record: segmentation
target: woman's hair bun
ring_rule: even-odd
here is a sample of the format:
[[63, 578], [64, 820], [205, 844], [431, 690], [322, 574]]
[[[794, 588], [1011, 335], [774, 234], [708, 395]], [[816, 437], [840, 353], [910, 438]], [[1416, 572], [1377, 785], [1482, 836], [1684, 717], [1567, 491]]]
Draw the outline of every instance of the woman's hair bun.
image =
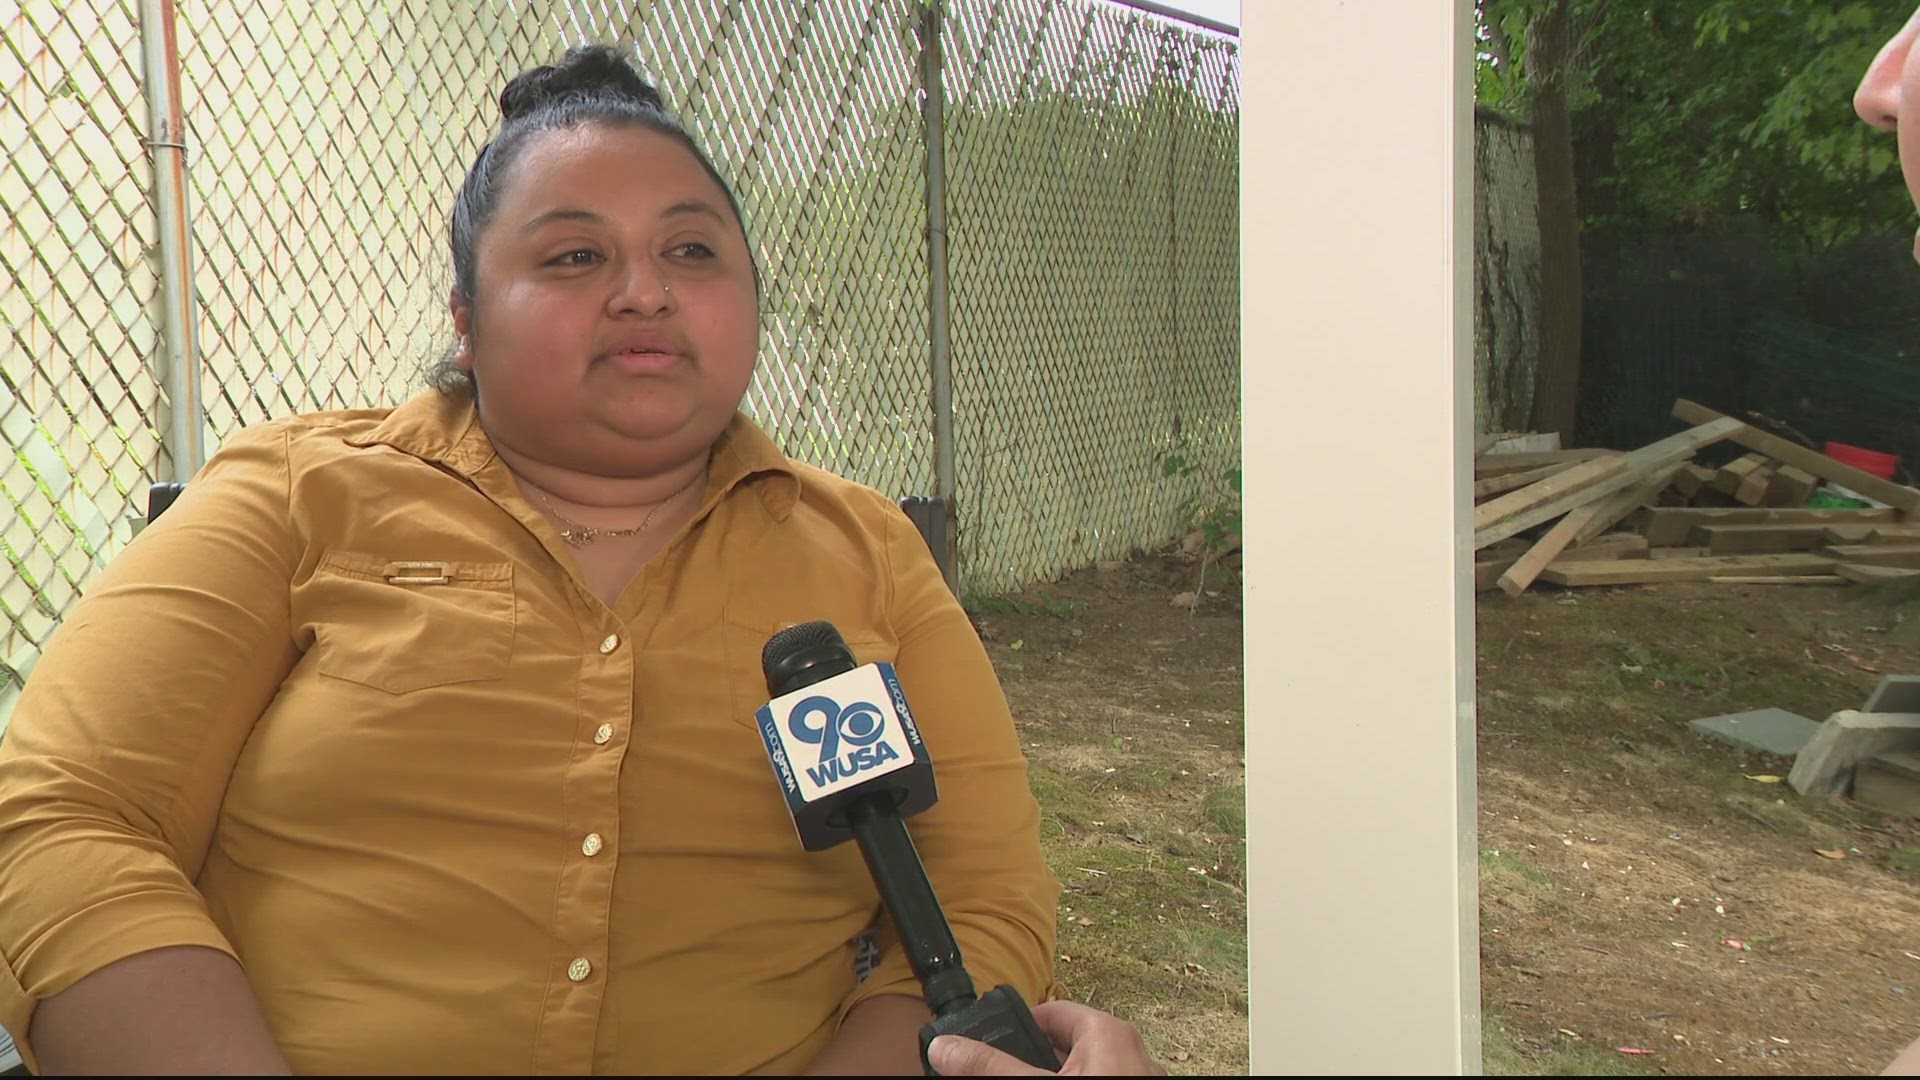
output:
[[572, 47], [557, 64], [537, 66], [516, 75], [500, 94], [500, 104], [504, 119], [509, 121], [554, 105], [567, 98], [615, 98], [664, 112], [665, 104], [658, 90], [638, 74], [618, 49], [608, 45], [598, 44]]

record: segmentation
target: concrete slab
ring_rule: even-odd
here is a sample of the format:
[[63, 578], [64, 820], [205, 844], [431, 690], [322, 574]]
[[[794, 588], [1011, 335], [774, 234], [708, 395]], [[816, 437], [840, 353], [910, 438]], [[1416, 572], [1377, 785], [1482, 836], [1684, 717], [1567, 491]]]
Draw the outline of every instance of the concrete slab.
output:
[[1800, 794], [1808, 796], [1835, 796], [1847, 794], [1856, 767], [1885, 752], [1920, 749], [1920, 713], [1869, 713], [1844, 709], [1831, 715], [1796, 757], [1788, 776], [1788, 783]]
[[1692, 720], [1688, 726], [1700, 734], [1740, 748], [1786, 757], [1794, 757], [1811, 740], [1820, 727], [1818, 722], [1783, 709], [1771, 708]]
[[1920, 713], [1920, 676], [1910, 675], [1891, 675], [1883, 677], [1860, 711], [1872, 713]]
[[1881, 767], [1887, 756], [1857, 766], [1854, 773], [1851, 797], [1858, 802], [1892, 815], [1910, 817], [1920, 817], [1920, 782], [1904, 772]]

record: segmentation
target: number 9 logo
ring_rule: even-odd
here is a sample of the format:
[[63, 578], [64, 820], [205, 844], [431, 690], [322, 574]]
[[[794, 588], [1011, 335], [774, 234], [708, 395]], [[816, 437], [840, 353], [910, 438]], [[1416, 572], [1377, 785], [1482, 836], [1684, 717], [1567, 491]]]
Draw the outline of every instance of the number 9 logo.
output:
[[[806, 743], [817, 744], [821, 747], [819, 761], [823, 762], [837, 757], [841, 740], [855, 747], [867, 746], [879, 740], [885, 732], [885, 715], [876, 705], [866, 702], [855, 702], [843, 707], [833, 699], [821, 694], [801, 700], [795, 705], [789, 716], [788, 726], [794, 737]], [[818, 713], [823, 721], [816, 727], [805, 722]]]

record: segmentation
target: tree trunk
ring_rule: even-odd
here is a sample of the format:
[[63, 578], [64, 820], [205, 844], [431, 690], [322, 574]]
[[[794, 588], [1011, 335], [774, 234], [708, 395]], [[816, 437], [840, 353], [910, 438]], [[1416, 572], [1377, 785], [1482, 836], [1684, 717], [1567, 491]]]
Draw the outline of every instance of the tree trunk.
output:
[[1581, 365], [1581, 342], [1583, 322], [1578, 200], [1576, 190], [1572, 128], [1566, 95], [1567, 67], [1572, 61], [1571, 0], [1556, 0], [1532, 22], [1526, 59], [1534, 91], [1531, 109], [1532, 138], [1539, 209], [1541, 303], [1538, 360], [1531, 426], [1537, 432], [1560, 432], [1564, 443], [1574, 439]]
[[1476, 434], [1531, 430], [1532, 403], [1538, 354], [1539, 282], [1538, 204], [1530, 136], [1525, 130], [1489, 111], [1475, 110], [1475, 246], [1476, 272], [1475, 344]]

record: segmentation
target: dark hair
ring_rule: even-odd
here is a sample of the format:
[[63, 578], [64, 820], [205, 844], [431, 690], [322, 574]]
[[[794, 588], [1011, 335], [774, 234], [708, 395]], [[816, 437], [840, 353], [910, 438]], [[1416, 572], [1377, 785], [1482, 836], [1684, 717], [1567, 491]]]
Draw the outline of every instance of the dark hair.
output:
[[[602, 44], [571, 47], [557, 63], [525, 70], [510, 80], [498, 99], [503, 119], [499, 132], [477, 155], [456, 198], [448, 228], [456, 293], [470, 305], [475, 302], [478, 240], [491, 219], [505, 178], [532, 137], [546, 131], [579, 127], [591, 123], [640, 127], [671, 137], [688, 150], [723, 193], [744, 235], [746, 222], [735, 195], [708, 156], [668, 108], [658, 90], [638, 74], [616, 48]], [[475, 388], [470, 374], [453, 365], [451, 349], [427, 370], [427, 383], [440, 391], [451, 393]], [[760, 288], [759, 269], [753, 262], [756, 291]]]

